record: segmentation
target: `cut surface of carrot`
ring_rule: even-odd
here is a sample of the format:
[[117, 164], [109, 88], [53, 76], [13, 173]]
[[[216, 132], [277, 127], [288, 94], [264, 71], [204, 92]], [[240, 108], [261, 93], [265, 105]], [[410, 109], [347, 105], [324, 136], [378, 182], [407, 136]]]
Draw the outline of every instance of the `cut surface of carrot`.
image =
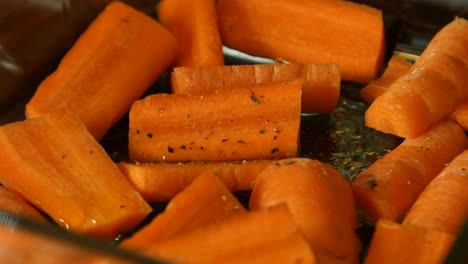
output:
[[302, 91], [302, 101], [301, 110], [305, 113], [330, 113], [335, 107], [339, 98], [341, 81], [340, 70], [338, 64], [302, 64], [291, 63], [287, 64], [265, 64], [243, 65], [231, 65], [211, 67], [175, 67], [171, 75], [171, 88], [174, 93], [191, 94], [202, 94], [213, 90], [225, 88], [230, 89], [234, 86], [242, 86], [273, 82], [289, 81], [300, 78], [304, 79]]
[[73, 232], [109, 239], [121, 233], [131, 230], [150, 213], [151, 208], [141, 197], [126, 179], [104, 150], [88, 131], [78, 116], [68, 109], [47, 113], [39, 117], [5, 125], [0, 128], [0, 183], [20, 194], [33, 205], [47, 214], [62, 227]]
[[417, 137], [404, 140], [401, 144], [378, 160], [367, 169], [360, 173], [352, 182], [353, 189], [360, 212], [366, 222], [375, 223], [378, 219], [383, 218], [399, 222], [431, 180], [437, 176], [447, 163], [464, 150], [467, 146], [467, 138], [463, 130], [456, 123], [447, 120], [441, 122]]
[[209, 172], [217, 176], [230, 191], [246, 191], [251, 190], [257, 176], [266, 167], [277, 162], [274, 160], [254, 160], [250, 161], [214, 162], [197, 162], [175, 163], [162, 162], [160, 163], [137, 163], [121, 162], [117, 164], [119, 168], [138, 192], [139, 192], [146, 201], [168, 201], [175, 195], [181, 191], [202, 173]]
[[41, 83], [36, 92], [26, 106], [26, 118], [33, 118], [45, 113], [66, 107], [78, 114], [92, 134], [99, 141], [106, 133], [130, 108], [133, 101], [141, 97], [146, 90], [154, 83], [159, 76], [170, 64], [175, 57], [177, 46], [175, 38], [155, 20], [119, 1], [112, 1], [90, 25], [64, 57], [56, 70]]
[[151, 95], [134, 103], [130, 112], [129, 147], [130, 160], [139, 162], [176, 161], [215, 161], [238, 160], [271, 159], [296, 156], [298, 152], [298, 146], [301, 112], [301, 93], [302, 81], [296, 80], [288, 82], [261, 84], [246, 88], [224, 89], [206, 95], [160, 94]]
[[25, 199], [18, 194], [1, 186], [0, 189], [0, 210], [20, 217], [25, 218], [39, 222], [43, 223], [47, 223], [47, 221], [43, 215], [35, 208], [28, 203]]
[[433, 179], [418, 198], [404, 219], [403, 224], [415, 226], [427, 229], [456, 234], [460, 231], [468, 217], [468, 150], [465, 150], [451, 161], [436, 178]]
[[215, 0], [199, 0], [195, 1], [177, 0], [162, 0], [156, 6], [156, 10], [159, 22], [165, 27], [174, 35], [179, 44], [179, 50], [173, 66], [188, 66], [193, 67], [198, 66], [203, 67], [220, 65], [224, 65], [224, 55], [222, 49], [222, 44], [217, 24], [217, 15], [215, 5]]
[[372, 264], [376, 263], [381, 264], [409, 263], [422, 264], [443, 264], [456, 238], [454, 234], [448, 233], [411, 226], [402, 225], [390, 220], [382, 219], [378, 221], [369, 248], [368, 253], [364, 261], [365, 264]]
[[361, 82], [367, 82], [376, 78], [381, 71], [385, 50], [385, 36], [382, 13], [380, 10], [364, 5], [342, 0], [298, 0], [282, 1], [254, 0], [247, 1], [239, 0], [218, 0], [217, 5], [220, 34], [224, 44], [229, 47], [255, 56], [266, 57], [274, 59], [284, 59], [288, 61], [300, 63], [335, 63], [339, 65], [341, 71], [342, 79]]
[[226, 187], [217, 176], [210, 173], [205, 173], [196, 178], [190, 185], [172, 199], [168, 204], [164, 212], [158, 215], [148, 224], [129, 238], [125, 239], [121, 244], [122, 247], [129, 248], [136, 250], [143, 250], [148, 247], [182, 233], [197, 229], [208, 225], [220, 223], [231, 217], [247, 213], [245, 209], [236, 198]]
[[322, 162], [305, 158], [293, 158], [279, 161], [268, 167], [258, 175], [250, 199], [250, 210], [258, 210], [281, 204], [286, 204], [310, 245], [315, 251], [319, 263], [359, 263], [360, 242], [355, 232], [357, 225], [357, 218], [351, 185], [338, 171]]
[[390, 59], [384, 72], [378, 79], [370, 81], [365, 87], [360, 90], [362, 96], [364, 101], [370, 104], [379, 96], [384, 93], [393, 82], [397, 79], [404, 75], [409, 71], [413, 64], [405, 59], [399, 56], [393, 55]]

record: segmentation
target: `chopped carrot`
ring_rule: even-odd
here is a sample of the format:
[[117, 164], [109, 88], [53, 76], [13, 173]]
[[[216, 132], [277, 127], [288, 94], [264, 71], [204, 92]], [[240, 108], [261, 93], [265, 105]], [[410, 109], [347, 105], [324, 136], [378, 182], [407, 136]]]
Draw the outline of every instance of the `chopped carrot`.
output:
[[455, 123], [451, 121], [442, 121], [433, 127], [417, 137], [405, 139], [401, 144], [374, 163], [367, 169], [360, 173], [352, 182], [353, 189], [360, 212], [365, 220], [370, 223], [375, 223], [379, 218], [383, 218], [398, 222], [410, 208], [429, 182], [439, 174], [447, 163], [467, 147], [468, 141], [464, 131]]
[[258, 176], [252, 191], [250, 202], [250, 210], [257, 210], [285, 203], [304, 234], [310, 245], [316, 251], [318, 263], [358, 263], [360, 248], [360, 243], [355, 232], [357, 225], [357, 219], [351, 186], [347, 180], [336, 170], [322, 162], [305, 158], [293, 158], [279, 161], [275, 164], [268, 167], [262, 172]]
[[222, 49], [222, 44], [217, 24], [217, 17], [215, 5], [215, 0], [199, 0], [195, 1], [177, 0], [162, 0], [156, 6], [156, 10], [160, 23], [172, 33], [178, 41], [179, 45], [179, 51], [173, 66], [189, 66], [193, 67], [198, 66], [204, 67], [209, 66], [224, 65], [224, 55]]
[[170, 238], [178, 234], [213, 224], [220, 223], [231, 217], [247, 213], [245, 209], [236, 198], [217, 177], [210, 173], [205, 173], [196, 178], [189, 186], [170, 200], [164, 212], [158, 215], [148, 224], [138, 231], [131, 237], [124, 240], [121, 245], [122, 247], [129, 248], [136, 250], [143, 250], [148, 247]]
[[230, 191], [246, 191], [251, 190], [254, 182], [258, 174], [266, 167], [276, 162], [275, 160], [254, 160], [250, 161], [214, 162], [160, 163], [135, 163], [121, 162], [117, 164], [122, 172], [146, 201], [168, 201], [175, 195], [181, 191], [186, 187], [201, 174], [205, 172], [210, 172], [217, 176]]
[[26, 118], [36, 117], [48, 112], [66, 107], [78, 114], [94, 137], [99, 141], [107, 132], [130, 108], [133, 101], [141, 97], [144, 92], [154, 83], [159, 76], [170, 64], [175, 57], [177, 45], [175, 38], [164, 28], [153, 19], [119, 1], [112, 1], [90, 25], [64, 57], [56, 70], [41, 83], [33, 97], [26, 106]]
[[465, 150], [451, 161], [436, 178], [433, 179], [418, 198], [404, 219], [403, 224], [415, 226], [431, 230], [436, 230], [444, 232], [456, 234], [460, 231], [468, 217], [468, 150]]
[[[418, 60], [408, 73], [394, 82], [383, 95], [378, 97], [370, 106], [365, 114], [365, 125], [385, 133], [393, 134], [404, 138], [417, 136], [449, 114], [454, 110], [455, 106], [468, 96], [468, 91], [465, 86], [468, 74], [467, 62], [468, 58], [468, 21], [459, 17], [441, 29], [431, 41]], [[449, 47], [454, 49], [449, 51]]]
[[315, 256], [313, 250], [308, 245], [285, 205], [252, 212], [228, 219], [222, 223], [203, 227], [174, 237], [149, 246], [144, 252], [144, 254], [180, 263], [297, 263], [315, 263]]
[[269, 159], [296, 156], [298, 152], [298, 145], [301, 113], [300, 109], [302, 80], [296, 80], [288, 82], [262, 84], [244, 88], [230, 89], [224, 89], [208, 94], [199, 96], [179, 94], [159, 94], [151, 95], [134, 103], [130, 111], [129, 148], [130, 160], [141, 162], [174, 161], [213, 161]]
[[298, 0], [282, 1], [256, 0], [245, 1], [241, 0], [219, 0], [217, 4], [219, 28], [223, 43], [227, 46], [255, 56], [266, 57], [274, 59], [284, 59], [288, 61], [307, 64], [317, 64], [335, 63], [339, 65], [341, 71], [342, 79], [361, 82], [367, 82], [376, 78], [381, 70], [385, 53], [385, 34], [382, 14], [381, 10], [349, 1], [335, 0]]
[[454, 243], [456, 238], [454, 234], [411, 226], [401, 225], [390, 220], [384, 219], [379, 219], [369, 247], [367, 256], [365, 257], [364, 264], [371, 264], [375, 263], [382, 264], [408, 263], [421, 264], [442, 264]]
[[8, 212], [8, 213], [39, 222], [43, 223], [47, 223], [47, 221], [43, 215], [35, 208], [28, 203], [21, 195], [5, 188], [6, 187], [0, 187], [0, 211]]
[[452, 113], [449, 114], [447, 118], [453, 121], [458, 123], [465, 131], [468, 131], [468, 98], [466, 98], [457, 105]]
[[339, 66], [336, 64], [300, 64], [290, 63], [288, 64], [271, 64], [237, 65], [206, 67], [175, 67], [171, 75], [171, 85], [173, 93], [194, 94], [202, 94], [215, 89], [228, 88], [235, 86], [243, 86], [263, 83], [289, 81], [299, 78], [304, 78], [302, 93], [302, 112], [307, 113], [329, 113], [336, 107], [339, 98], [341, 81]]
[[413, 64], [405, 59], [399, 56], [393, 55], [390, 59], [384, 72], [382, 76], [375, 80], [370, 81], [360, 92], [362, 96], [364, 101], [370, 104], [379, 96], [384, 93], [393, 82], [405, 74], [409, 71]]
[[0, 182], [6, 187], [18, 193], [33, 205], [48, 215], [65, 229], [82, 234], [90, 235], [103, 238], [113, 238], [117, 235], [133, 228], [150, 213], [151, 208], [132, 187], [102, 147], [88, 131], [78, 116], [68, 109], [47, 113], [39, 117], [5, 125], [0, 127], [0, 161]]

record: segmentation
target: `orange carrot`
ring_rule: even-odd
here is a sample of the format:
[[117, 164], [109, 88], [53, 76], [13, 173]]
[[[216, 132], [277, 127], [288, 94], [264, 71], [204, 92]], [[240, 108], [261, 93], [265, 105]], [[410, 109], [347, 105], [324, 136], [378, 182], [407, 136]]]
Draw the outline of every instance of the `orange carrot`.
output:
[[275, 160], [253, 160], [251, 161], [213, 162], [164, 163], [133, 163], [121, 162], [117, 164], [122, 172], [146, 201], [167, 201], [186, 187], [203, 172], [210, 172], [217, 176], [230, 191], [244, 191], [251, 190], [254, 182], [258, 174], [267, 166], [275, 163]]
[[398, 146], [358, 175], [352, 182], [353, 189], [360, 212], [365, 220], [373, 224], [380, 218], [389, 219], [395, 221], [400, 221], [404, 215], [410, 208], [420, 194], [433, 178], [437, 176], [447, 163], [467, 147], [468, 141], [462, 129], [455, 123], [451, 121], [443, 121], [417, 137], [405, 140]]
[[6, 187], [18, 193], [36, 207], [50, 216], [62, 227], [73, 232], [106, 238], [112, 238], [135, 227], [152, 209], [131, 186], [105, 151], [88, 131], [77, 115], [70, 110], [65, 109], [45, 114], [36, 118], [9, 124], [0, 127], [0, 161], [0, 182]]
[[269, 159], [296, 156], [298, 151], [298, 141], [300, 125], [300, 110], [302, 81], [296, 80], [290, 82], [262, 84], [246, 88], [230, 89], [225, 89], [202, 96], [175, 94], [155, 94], [135, 102], [130, 111], [129, 148], [130, 160], [144, 162], [167, 161], [194, 161], [198, 160], [207, 161]]
[[98, 141], [105, 135], [109, 128], [119, 120], [130, 108], [133, 101], [141, 97], [144, 92], [153, 84], [163, 70], [167, 68], [175, 57], [177, 43], [173, 36], [153, 19], [134, 9], [118, 1], [113, 1], [105, 9], [90, 25], [64, 57], [57, 69], [40, 84], [35, 94], [26, 106], [26, 114], [27, 118], [37, 117], [47, 112], [67, 107], [78, 114], [90, 131]]
[[315, 256], [300, 232], [290, 213], [285, 206], [279, 206], [268, 209], [252, 212], [228, 219], [223, 223], [212, 225], [179, 235], [148, 247], [144, 252], [147, 256], [153, 256], [173, 261], [177, 263], [299, 263], [315, 263]]
[[447, 118], [453, 121], [458, 123], [465, 131], [468, 131], [468, 98], [466, 98], [457, 105], [452, 113], [449, 114]]
[[333, 63], [339, 64], [341, 72], [342, 79], [363, 82], [367, 82], [376, 78], [381, 71], [385, 50], [385, 35], [382, 15], [381, 11], [364, 5], [342, 0], [298, 0], [282, 1], [254, 0], [247, 1], [239, 0], [219, 0], [217, 4], [219, 27], [223, 43], [227, 46], [252, 55], [276, 59], [281, 58], [292, 62], [320, 64]]
[[209, 66], [224, 65], [224, 55], [222, 49], [222, 44], [218, 29], [216, 9], [214, 0], [199, 0], [195, 1], [175, 0], [162, 0], [156, 6], [156, 10], [160, 23], [168, 29], [175, 37], [178, 41], [179, 45], [179, 50], [174, 65], [177, 66], [200, 66], [204, 67]]
[[456, 234], [460, 231], [468, 217], [468, 150], [465, 150], [451, 161], [437, 177], [432, 180], [418, 198], [404, 219], [403, 224], [415, 226], [431, 230], [436, 230], [444, 232]]
[[210, 173], [205, 173], [196, 178], [190, 185], [172, 199], [168, 204], [164, 212], [158, 215], [147, 225], [137, 232], [131, 237], [124, 240], [121, 245], [123, 247], [138, 250], [143, 250], [160, 242], [182, 233], [209, 225], [223, 222], [231, 217], [248, 213], [236, 198], [217, 177]]
[[384, 72], [382, 76], [375, 80], [370, 81], [360, 92], [365, 102], [371, 103], [379, 96], [384, 93], [393, 82], [397, 79], [405, 74], [409, 71], [413, 64], [405, 59], [399, 56], [393, 55], [390, 59]]
[[235, 86], [243, 86], [263, 83], [288, 81], [300, 78], [304, 78], [304, 82], [302, 90], [302, 112], [307, 113], [330, 113], [335, 107], [339, 98], [341, 80], [339, 66], [336, 64], [270, 64], [240, 65], [209, 67], [175, 67], [171, 75], [171, 85], [173, 93], [194, 94], [201, 94], [215, 89], [228, 88]]
[[[365, 113], [365, 124], [370, 127], [383, 132], [393, 134], [404, 138], [417, 136], [452, 112], [458, 103], [468, 96], [468, 91], [465, 87], [468, 74], [468, 68], [463, 61], [468, 60], [468, 20], [457, 18], [439, 31], [424, 51], [420, 58], [408, 73], [393, 83], [384, 94], [376, 99]], [[454, 48], [450, 53], [448, 47]]]
[[258, 176], [251, 194], [250, 203], [251, 210], [257, 210], [285, 203], [304, 234], [310, 245], [316, 252], [318, 263], [358, 263], [359, 258], [360, 244], [355, 232], [357, 225], [357, 219], [353, 195], [350, 184], [338, 171], [327, 165], [315, 160], [304, 158], [293, 158], [280, 161], [273, 165], [268, 167]]
[[41, 213], [37, 209], [32, 206], [20, 195], [14, 192], [3, 187], [0, 187], [0, 211], [8, 212], [8, 213], [39, 222], [43, 223], [47, 223], [47, 221]]
[[365, 264], [371, 264], [375, 263], [382, 264], [406, 263], [423, 264], [442, 264], [455, 241], [455, 235], [453, 234], [410, 226], [401, 225], [390, 220], [380, 219], [376, 226], [376, 230], [373, 235], [368, 253], [364, 261]]

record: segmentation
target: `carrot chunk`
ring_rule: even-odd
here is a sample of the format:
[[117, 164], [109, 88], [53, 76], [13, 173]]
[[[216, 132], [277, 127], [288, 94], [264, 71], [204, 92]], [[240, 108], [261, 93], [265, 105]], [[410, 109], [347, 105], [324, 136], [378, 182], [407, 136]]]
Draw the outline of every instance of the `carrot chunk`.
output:
[[21, 195], [36, 207], [46, 213], [65, 229], [78, 233], [105, 238], [112, 238], [135, 227], [152, 209], [132, 187], [102, 147], [88, 131], [78, 116], [68, 109], [64, 109], [46, 114], [39, 117], [5, 125], [0, 128], [0, 161], [0, 182], [5, 186]]
[[433, 179], [441, 172], [444, 166], [467, 147], [468, 141], [462, 129], [455, 123], [451, 121], [442, 121], [433, 127], [417, 137], [405, 140], [398, 146], [358, 175], [352, 182], [353, 189], [360, 212], [363, 218], [370, 223], [375, 223], [379, 218], [383, 218], [398, 222], [411, 207], [420, 194], [429, 183]]
[[174, 161], [214, 161], [267, 159], [297, 156], [298, 146], [300, 123], [300, 110], [302, 81], [296, 80], [290, 82], [262, 84], [244, 88], [228, 89], [223, 89], [216, 92], [200, 96], [177, 94], [155, 94], [135, 102], [130, 111], [129, 148], [130, 160], [141, 162]]
[[385, 35], [382, 14], [381, 10], [349, 1], [333, 0], [324, 1], [320, 0], [298, 0], [282, 1], [256, 0], [245, 1], [241, 0], [219, 0], [217, 5], [220, 34], [224, 44], [230, 47], [252, 55], [275, 59], [279, 58], [298, 63], [335, 63], [339, 65], [342, 75], [342, 79], [361, 82], [367, 82], [376, 78], [381, 71], [385, 50]]
[[209, 172], [216, 175], [230, 191], [244, 191], [251, 190], [257, 176], [261, 171], [269, 165], [274, 164], [276, 160], [254, 160], [250, 161], [214, 162], [201, 162], [169, 163], [165, 162], [157, 163], [135, 163], [121, 162], [117, 164], [119, 168], [122, 172], [146, 201], [168, 201], [175, 195], [189, 185], [202, 173]]
[[37, 209], [32, 206], [19, 194], [7, 189], [4, 187], [0, 187], [0, 211], [8, 212], [8, 213], [39, 222], [43, 223], [47, 223], [47, 221]]
[[222, 44], [217, 24], [217, 15], [214, 0], [199, 0], [195, 1], [177, 0], [163, 0], [156, 5], [156, 9], [159, 21], [165, 27], [173, 34], [178, 41], [179, 45], [179, 50], [173, 66], [197, 66], [204, 67], [209, 66], [224, 65], [224, 55], [222, 49]]
[[340, 70], [338, 64], [299, 64], [292, 63], [288, 64], [269, 64], [241, 65], [206, 67], [175, 67], [171, 75], [171, 85], [173, 93], [194, 94], [202, 94], [214, 90], [224, 88], [231, 88], [234, 86], [243, 86], [264, 83], [289, 81], [300, 78], [304, 79], [302, 91], [302, 99], [301, 110], [305, 113], [328, 113], [332, 111], [337, 104], [339, 98], [341, 81]]
[[158, 215], [147, 225], [137, 232], [131, 237], [124, 240], [121, 245], [122, 247], [129, 248], [136, 250], [143, 250], [148, 247], [182, 233], [186, 232], [209, 225], [223, 222], [231, 217], [247, 213], [245, 209], [231, 192], [226, 187], [217, 176], [210, 173], [206, 173], [199, 176], [186, 188], [172, 199], [168, 204], [164, 212]]
[[318, 263], [358, 263], [360, 248], [360, 243], [355, 232], [357, 225], [357, 218], [351, 185], [338, 171], [327, 165], [315, 160], [304, 158], [293, 158], [279, 161], [275, 164], [268, 167], [262, 172], [258, 176], [251, 194], [250, 203], [251, 210], [256, 210], [278, 205], [283, 203], [287, 205], [310, 245], [316, 251]]
[[26, 106], [26, 117], [31, 118], [39, 116], [47, 112], [67, 107], [78, 114], [94, 137], [99, 141], [106, 133], [130, 108], [133, 101], [141, 97], [144, 92], [155, 82], [163, 70], [167, 68], [175, 57], [177, 45], [175, 38], [164, 28], [153, 19], [119, 1], [112, 1], [90, 25], [64, 57], [56, 70], [41, 83], [34, 95]]
[[447, 118], [453, 121], [458, 123], [465, 131], [468, 131], [468, 98], [467, 98], [462, 101], [455, 107], [454, 111], [447, 116]]

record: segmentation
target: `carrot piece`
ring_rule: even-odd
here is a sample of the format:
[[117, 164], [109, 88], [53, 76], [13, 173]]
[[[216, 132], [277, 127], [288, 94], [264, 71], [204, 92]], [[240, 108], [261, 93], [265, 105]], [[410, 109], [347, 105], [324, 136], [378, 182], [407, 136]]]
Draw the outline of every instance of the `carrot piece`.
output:
[[409, 71], [413, 64], [405, 59], [399, 56], [393, 55], [390, 59], [384, 72], [382, 76], [375, 80], [370, 81], [360, 92], [362, 96], [364, 101], [370, 104], [379, 96], [384, 93], [393, 82], [405, 74]]
[[467, 98], [462, 101], [455, 107], [454, 111], [447, 116], [447, 118], [453, 121], [458, 123], [465, 131], [468, 131], [468, 98]]
[[142, 196], [147, 201], [167, 201], [186, 187], [203, 172], [210, 172], [217, 176], [230, 191], [246, 191], [251, 190], [254, 182], [258, 174], [266, 167], [276, 162], [275, 160], [254, 160], [250, 161], [216, 162], [198, 162], [176, 163], [133, 163], [121, 162], [117, 164], [119, 168], [135, 188]]
[[315, 256], [313, 251], [306, 242], [288, 210], [285, 206], [278, 206], [269, 209], [252, 212], [228, 219], [222, 223], [203, 227], [174, 237], [150, 246], [143, 252], [147, 255], [169, 260], [179, 263], [315, 263]]
[[131, 237], [124, 240], [120, 246], [137, 250], [142, 250], [148, 247], [182, 233], [209, 225], [223, 222], [231, 217], [243, 214], [247, 212], [236, 198], [216, 176], [210, 173], [204, 173], [198, 177], [186, 188], [172, 199], [168, 204], [164, 212], [158, 215], [147, 225], [137, 232]]
[[358, 263], [360, 247], [360, 243], [356, 234], [357, 220], [353, 195], [349, 182], [336, 170], [326, 164], [315, 160], [304, 158], [294, 158], [283, 160], [267, 168], [259, 174], [253, 188], [250, 200], [250, 210], [257, 210], [285, 203], [304, 234], [310, 245], [316, 252], [318, 263]]
[[401, 225], [390, 220], [380, 219], [376, 226], [376, 230], [373, 235], [367, 255], [364, 261], [365, 264], [371, 264], [375, 263], [384, 264], [404, 263], [425, 264], [441, 264], [443, 263], [455, 241], [455, 235], [448, 233], [432, 230], [428, 230], [412, 226]]
[[394, 221], [400, 221], [405, 213], [412, 205], [420, 194], [433, 178], [437, 176], [447, 163], [467, 147], [468, 141], [462, 129], [455, 123], [451, 121], [443, 121], [433, 127], [417, 137], [405, 140], [398, 146], [358, 175], [352, 182], [353, 189], [360, 212], [365, 220], [374, 224], [380, 217]]
[[[408, 73], [394, 82], [383, 95], [377, 98], [370, 106], [365, 114], [365, 125], [385, 133], [393, 134], [404, 138], [417, 136], [452, 112], [457, 104], [468, 96], [468, 91], [465, 87], [468, 74], [467, 62], [462, 62], [468, 59], [468, 37], [468, 20], [457, 18], [439, 31], [424, 51], [420, 58]], [[457, 51], [449, 52], [443, 44], [453, 48]]]
[[275, 59], [279, 58], [294, 62], [319, 64], [334, 63], [339, 64], [343, 80], [367, 82], [376, 78], [381, 71], [385, 50], [385, 36], [382, 11], [368, 6], [347, 1], [335, 0], [299, 0], [281, 1], [255, 0], [246, 1], [240, 0], [219, 0], [217, 5], [220, 34], [224, 44], [230, 47], [252, 55]]
[[465, 150], [451, 161], [436, 178], [433, 179], [418, 198], [404, 219], [403, 224], [417, 226], [423, 228], [456, 234], [460, 231], [468, 216], [468, 150]]
[[179, 45], [179, 51], [173, 66], [199, 66], [204, 67], [209, 66], [224, 65], [224, 55], [222, 49], [222, 44], [218, 28], [215, 4], [215, 0], [200, 0], [196, 1], [174, 0], [162, 0], [156, 6], [156, 10], [160, 23], [168, 29], [175, 37], [178, 41]]
[[20, 195], [14, 192], [3, 187], [0, 187], [0, 211], [8, 212], [8, 213], [32, 220], [43, 223], [47, 223], [47, 221], [41, 213], [37, 209], [32, 206]]
[[267, 64], [245, 65], [237, 65], [206, 67], [175, 67], [171, 75], [171, 85], [173, 93], [194, 94], [200, 94], [211, 91], [215, 89], [228, 88], [235, 86], [243, 86], [263, 83], [289, 81], [299, 78], [304, 78], [302, 93], [302, 103], [301, 108], [303, 113], [329, 113], [334, 109], [339, 99], [341, 81], [339, 65], [335, 64], [299, 64], [292, 63], [288, 64]]
[[119, 234], [130, 230], [137, 224], [150, 212], [151, 208], [132, 187], [103, 149], [88, 131], [78, 116], [68, 109], [48, 113], [36, 118], [9, 124], [0, 127], [0, 161], [0, 182], [8, 188], [20, 194], [36, 207], [46, 213], [65, 229], [75, 232], [105, 238], [112, 238]]
[[175, 57], [177, 44], [175, 38], [164, 28], [153, 19], [119, 1], [113, 1], [104, 10], [90, 25], [64, 57], [57, 69], [40, 84], [35, 94], [26, 106], [26, 117], [31, 118], [39, 116], [47, 112], [67, 107], [78, 114], [94, 137], [99, 141], [106, 133], [130, 108], [133, 101], [141, 97], [144, 92], [153, 84], [163, 70], [167, 68]]
[[300, 125], [300, 110], [302, 81], [296, 80], [288, 82], [263, 84], [245, 88], [229, 89], [223, 89], [216, 92], [200, 96], [177, 94], [155, 94], [135, 102], [130, 111], [129, 148], [130, 160], [144, 162], [167, 161], [208, 161], [269, 159], [296, 156], [298, 151], [298, 141]]

